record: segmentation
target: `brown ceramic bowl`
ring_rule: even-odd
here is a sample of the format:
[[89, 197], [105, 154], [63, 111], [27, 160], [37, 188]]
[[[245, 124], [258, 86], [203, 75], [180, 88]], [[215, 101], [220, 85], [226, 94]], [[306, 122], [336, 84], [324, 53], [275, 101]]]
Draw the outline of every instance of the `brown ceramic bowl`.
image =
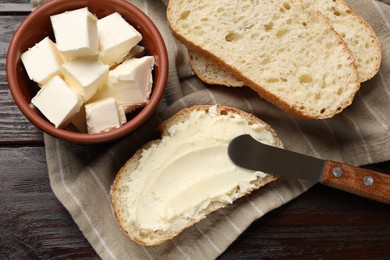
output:
[[[10, 90], [15, 102], [24, 115], [35, 125], [40, 129], [50, 135], [73, 142], [87, 144], [108, 142], [124, 136], [130, 133], [143, 124], [154, 112], [161, 98], [166, 86], [168, 70], [168, 60], [166, 48], [162, 36], [150, 18], [135, 6], [124, 0], [96, 0], [92, 1], [86, 0], [56, 0], [43, 5], [31, 13], [21, 24], [15, 33], [10, 43], [7, 56], [6, 68], [7, 78]], [[39, 89], [36, 83], [30, 80], [21, 61], [21, 54], [48, 35], [51, 40], [55, 41], [49, 16], [66, 11], [86, 7], [99, 18], [106, 16], [114, 12], [118, 12], [143, 35], [143, 40], [139, 43], [145, 47], [146, 55], [151, 55], [155, 57], [156, 63], [153, 72], [153, 85], [150, 99], [146, 106], [132, 113], [128, 114], [128, 122], [122, 126], [109, 132], [96, 134], [91, 134], [75, 132], [69, 130], [56, 128], [38, 112], [30, 107], [30, 101]]]

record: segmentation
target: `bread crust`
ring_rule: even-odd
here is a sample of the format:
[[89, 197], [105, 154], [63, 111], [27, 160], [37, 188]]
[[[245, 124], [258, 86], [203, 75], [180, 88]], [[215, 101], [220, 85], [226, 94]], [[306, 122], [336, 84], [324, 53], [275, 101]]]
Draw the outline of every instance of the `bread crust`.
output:
[[[189, 60], [195, 74], [204, 82], [211, 85], [220, 85], [238, 87], [244, 86], [242, 82], [234, 78], [227, 72], [223, 68], [218, 66], [211, 61], [208, 60], [200, 54], [193, 50], [189, 50]], [[371, 49], [374, 53], [370, 52], [370, 57], [373, 57], [374, 61], [372, 64], [368, 65], [363, 64], [359, 66], [357, 64], [358, 73], [360, 82], [364, 82], [375, 76], [379, 70], [382, 57], [380, 42], [371, 26], [362, 18], [346, 3], [342, 0], [335, 0], [336, 5], [341, 5], [345, 9], [347, 14], [354, 17], [355, 22], [360, 24], [369, 37], [369, 42], [371, 42]], [[352, 53], [355, 58], [355, 62], [358, 63], [356, 59], [365, 55], [366, 50], [355, 50], [346, 42]], [[218, 77], [209, 74], [212, 74], [204, 68], [212, 65], [213, 74], [217, 74]], [[330, 20], [330, 24], [334, 25]], [[313, 1], [311, 0], [307, 2]]]
[[304, 119], [323, 119], [332, 117], [344, 109], [351, 104], [357, 91], [360, 89], [360, 83], [358, 73], [354, 57], [352, 53], [342, 38], [331, 26], [327, 18], [319, 12], [311, 15], [323, 20], [329, 25], [329, 30], [337, 40], [337, 45], [342, 46], [342, 48], [347, 57], [348, 62], [347, 67], [349, 67], [351, 71], [350, 79], [351, 91], [351, 95], [341, 103], [339, 105], [337, 109], [331, 112], [319, 114], [320, 113], [310, 113], [312, 112], [300, 108], [291, 104], [282, 97], [270, 92], [267, 88], [254, 81], [250, 78], [243, 75], [241, 73], [237, 68], [231, 66], [225, 61], [206, 49], [196, 44], [180, 33], [176, 31], [172, 25], [171, 18], [176, 0], [170, 0], [167, 10], [168, 23], [173, 36], [190, 49], [201, 54], [208, 60], [215, 64], [224, 68], [236, 78], [241, 81], [247, 86], [259, 94], [264, 99], [280, 108], [287, 113], [297, 118]]
[[[223, 67], [218, 66], [215, 64], [206, 60], [203, 56], [199, 54], [195, 51], [188, 50], [188, 53], [190, 64], [194, 72], [197, 76], [199, 78], [204, 82], [211, 85], [221, 85], [229, 87], [240, 87], [245, 86], [243, 82], [231, 76], [229, 72], [225, 71]], [[202, 68], [202, 67], [212, 66], [213, 72], [217, 74], [218, 78], [211, 76], [209, 72], [206, 72], [207, 68]], [[200, 62], [199, 59], [203, 59]]]
[[[333, 0], [333, 2], [335, 2], [340, 5], [344, 6], [346, 8], [346, 12], [354, 17], [357, 23], [361, 24], [369, 34], [370, 36], [370, 40], [372, 44], [375, 49], [375, 54], [373, 55], [375, 58], [375, 64], [369, 72], [365, 73], [364, 73], [360, 71], [358, 66], [357, 66], [359, 78], [360, 82], [364, 82], [370, 79], [376, 75], [379, 70], [381, 62], [382, 57], [381, 48], [381, 44], [376, 34], [370, 25], [351, 8], [345, 1], [341, 0]], [[346, 44], [348, 48], [349, 48], [349, 44]], [[335, 29], [336, 33], [338, 32]], [[354, 55], [352, 51], [351, 53]], [[330, 24], [332, 24], [331, 21]]]
[[[173, 238], [187, 228], [200, 221], [201, 220], [190, 219], [187, 224], [179, 229], [169, 232], [157, 232], [153, 234], [154, 238], [152, 240], [141, 238], [136, 230], [128, 230], [126, 227], [125, 221], [120, 214], [118, 202], [118, 185], [123, 179], [125, 175], [131, 175], [138, 165], [139, 160], [141, 157], [143, 149], [147, 149], [154, 144], [158, 144], [163, 136], [169, 135], [168, 129], [173, 125], [186, 120], [192, 111], [207, 111], [212, 105], [198, 105], [192, 107], [183, 109], [170, 118], [163, 122], [157, 130], [160, 136], [160, 139], [152, 140], [136, 151], [134, 155], [122, 166], [115, 178], [111, 186], [111, 195], [113, 210], [118, 223], [124, 233], [132, 240], [140, 244], [148, 246], [157, 245]], [[282, 142], [270, 125], [251, 114], [235, 108], [221, 105], [217, 105], [217, 111], [222, 114], [230, 112], [238, 114], [246, 119], [250, 123], [258, 123], [264, 125], [268, 131], [272, 134], [276, 142], [276, 146], [283, 147]], [[243, 197], [265, 185], [276, 180], [278, 176], [270, 174], [262, 179], [257, 180], [253, 189], [239, 195], [239, 197]], [[219, 203], [211, 203], [206, 210], [207, 214], [206, 215], [216, 210], [227, 206], [229, 204], [217, 202]]]

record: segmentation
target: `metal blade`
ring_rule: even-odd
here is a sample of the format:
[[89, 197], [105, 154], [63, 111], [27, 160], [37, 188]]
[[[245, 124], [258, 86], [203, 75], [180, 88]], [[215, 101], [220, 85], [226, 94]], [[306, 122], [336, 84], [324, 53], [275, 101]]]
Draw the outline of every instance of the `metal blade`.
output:
[[228, 149], [228, 154], [231, 160], [238, 166], [252, 170], [261, 171], [274, 174], [286, 176], [298, 179], [304, 179], [314, 181], [320, 181], [324, 165], [324, 160], [312, 157], [284, 149], [264, 144], [259, 142], [249, 135], [242, 135], [233, 139], [230, 143]]

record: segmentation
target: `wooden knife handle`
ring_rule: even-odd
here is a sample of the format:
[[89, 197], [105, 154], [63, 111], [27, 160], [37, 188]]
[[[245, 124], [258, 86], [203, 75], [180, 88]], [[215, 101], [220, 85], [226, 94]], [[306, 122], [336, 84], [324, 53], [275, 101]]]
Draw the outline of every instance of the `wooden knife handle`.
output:
[[345, 191], [364, 197], [378, 201], [383, 203], [390, 204], [390, 175], [362, 168], [356, 167], [333, 161], [326, 161], [324, 167], [323, 176], [321, 182], [322, 184], [341, 190]]

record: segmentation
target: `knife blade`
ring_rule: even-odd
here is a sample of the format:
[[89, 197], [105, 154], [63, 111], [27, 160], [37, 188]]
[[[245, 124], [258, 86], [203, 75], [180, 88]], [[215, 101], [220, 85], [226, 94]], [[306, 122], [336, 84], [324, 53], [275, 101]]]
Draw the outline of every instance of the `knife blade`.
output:
[[390, 204], [390, 175], [363, 168], [329, 160], [324, 160], [299, 153], [261, 143], [249, 135], [242, 135], [234, 138], [229, 144], [228, 149], [228, 154], [233, 163], [244, 168], [256, 171], [261, 171], [278, 175], [283, 176], [314, 181], [341, 190], [384, 203]]

